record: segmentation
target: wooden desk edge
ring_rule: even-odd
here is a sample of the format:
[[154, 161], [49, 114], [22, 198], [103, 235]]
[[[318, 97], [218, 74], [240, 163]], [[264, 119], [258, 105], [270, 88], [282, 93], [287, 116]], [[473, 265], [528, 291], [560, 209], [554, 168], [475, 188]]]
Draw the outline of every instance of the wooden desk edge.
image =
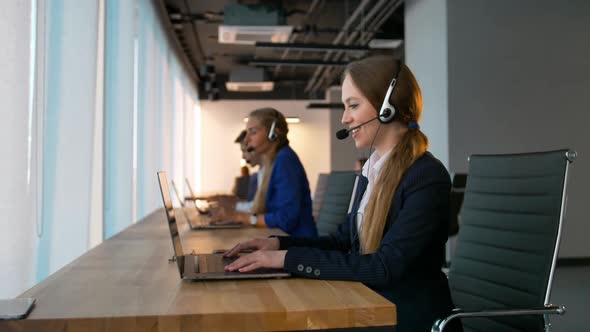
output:
[[[335, 313], [330, 310], [317, 310], [313, 312], [288, 312], [280, 311], [269, 313], [232, 313], [134, 316], [72, 318], [30, 319], [11, 321], [0, 321], [0, 330], [8, 332], [35, 331], [46, 332], [71, 331], [84, 330], [85, 332], [124, 331], [132, 332], [145, 330], [179, 332], [199, 330], [247, 330], [266, 331], [289, 330], [324, 329], [376, 326], [395, 326], [397, 322], [395, 304], [374, 309], [371, 314], [357, 310], [351, 309], [346, 317], [342, 317], [342, 313]], [[370, 325], [362, 319], [364, 317], [371, 321]]]

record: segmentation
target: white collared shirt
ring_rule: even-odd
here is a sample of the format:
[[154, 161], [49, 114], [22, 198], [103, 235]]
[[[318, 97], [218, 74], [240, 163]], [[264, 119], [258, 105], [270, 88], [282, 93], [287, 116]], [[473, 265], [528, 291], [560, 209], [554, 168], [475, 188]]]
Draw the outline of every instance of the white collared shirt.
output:
[[375, 150], [372, 154], [369, 159], [364, 165], [362, 171], [362, 175], [368, 179], [368, 183], [367, 187], [359, 204], [359, 207], [357, 211], [357, 229], [360, 233], [361, 226], [364, 218], [360, 216], [365, 216], [365, 209], [368, 203], [371, 194], [375, 184], [382, 169], [391, 152], [391, 150], [380, 157]]
[[[253, 200], [251, 201], [237, 202], [235, 208], [235, 210], [239, 212], [250, 213], [252, 209], [253, 205]], [[258, 171], [257, 174], [257, 185], [260, 186], [265, 169], [265, 168], [261, 166]]]

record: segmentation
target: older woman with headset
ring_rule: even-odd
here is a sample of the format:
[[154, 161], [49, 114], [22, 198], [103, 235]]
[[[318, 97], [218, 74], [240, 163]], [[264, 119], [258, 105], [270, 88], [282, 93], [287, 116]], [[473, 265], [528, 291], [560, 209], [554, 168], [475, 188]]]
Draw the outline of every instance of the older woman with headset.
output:
[[262, 227], [278, 227], [290, 235], [301, 237], [317, 237], [317, 230], [312, 214], [311, 197], [308, 180], [304, 169], [297, 155], [291, 148], [287, 137], [288, 127], [286, 120], [282, 113], [272, 108], [263, 108], [252, 111], [249, 115], [246, 127], [247, 134], [244, 140], [247, 144], [249, 152], [256, 155], [260, 163], [262, 174], [250, 213], [235, 211], [227, 214], [223, 212], [214, 215], [214, 219], [221, 221], [237, 221]]
[[[446, 277], [441, 270], [448, 226], [450, 181], [448, 172], [439, 160], [427, 151], [428, 140], [418, 125], [422, 112], [421, 92], [416, 80], [409, 68], [390, 57], [373, 57], [350, 63], [344, 72], [342, 84], [342, 100], [346, 107], [341, 122], [349, 127], [336, 134], [341, 140], [351, 134], [357, 148], [375, 147], [375, 151], [364, 166], [354, 192], [351, 212], [335, 233], [314, 239], [297, 237], [280, 237], [251, 240], [237, 245], [224, 255], [235, 256], [242, 249], [258, 249], [253, 253], [241, 257], [225, 268], [229, 271], [247, 272], [259, 268], [283, 268], [295, 276], [319, 279], [360, 281], [397, 305], [397, 331], [428, 332], [434, 321], [450, 312], [453, 306]], [[462, 326], [456, 325], [451, 330], [460, 331]]]

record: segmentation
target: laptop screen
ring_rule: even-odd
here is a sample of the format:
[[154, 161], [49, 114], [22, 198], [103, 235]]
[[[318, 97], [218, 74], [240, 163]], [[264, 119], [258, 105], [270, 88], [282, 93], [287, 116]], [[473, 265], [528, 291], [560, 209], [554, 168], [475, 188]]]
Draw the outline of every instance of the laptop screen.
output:
[[184, 200], [180, 194], [176, 185], [175, 184], [174, 180], [171, 180], [171, 185], [175, 194], [177, 199], [179, 200], [181, 207], [184, 207], [185, 205]]
[[187, 185], [187, 188], [191, 197], [195, 197], [195, 195], [192, 189], [192, 186], [191, 186], [189, 181], [188, 178], [185, 178], [185, 181]]
[[167, 218], [174, 249], [175, 256], [182, 256], [184, 253], [181, 243], [175, 216], [175, 212], [170, 195], [170, 190], [169, 190], [167, 177], [165, 172], [162, 171], [157, 173], [162, 198]]

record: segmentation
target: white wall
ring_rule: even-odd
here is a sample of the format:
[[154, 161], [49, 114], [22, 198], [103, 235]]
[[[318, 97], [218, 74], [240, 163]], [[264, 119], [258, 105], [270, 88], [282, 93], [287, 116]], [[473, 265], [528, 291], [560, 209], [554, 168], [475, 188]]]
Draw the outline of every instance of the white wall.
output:
[[405, 2], [405, 62], [415, 75], [422, 91], [423, 99], [423, 114], [420, 124], [422, 131], [428, 136], [430, 143], [429, 150], [449, 168], [449, 126], [448, 122], [449, 114], [448, 103], [447, 42], [446, 1], [436, 0], [411, 0]]
[[590, 117], [590, 2], [585, 0], [556, 1], [548, 0], [495, 1], [479, 0], [448, 1], [449, 118], [450, 170], [463, 171], [467, 169], [467, 156], [474, 153], [504, 153], [571, 148], [578, 151], [579, 157], [572, 165], [568, 190], [569, 197], [560, 257], [590, 257], [590, 243], [587, 238], [590, 228], [586, 203], [590, 186], [590, 135], [588, 129]]
[[239, 147], [234, 141], [241, 130], [246, 129], [243, 120], [253, 109], [264, 107], [274, 107], [288, 117], [300, 117], [301, 123], [295, 124], [289, 124], [289, 132], [288, 136], [291, 146], [298, 155], [306, 171], [312, 193], [314, 192], [318, 174], [330, 171], [330, 147], [329, 110], [308, 110], [304, 107], [311, 101], [307, 100], [236, 100], [232, 101], [201, 101], [201, 157], [201, 191], [206, 192], [229, 192], [233, 186], [234, 177], [239, 174], [241, 155]]
[[[369, 150], [368, 148], [360, 150], [356, 148], [353, 140], [350, 136], [344, 140], [340, 140], [335, 137], [335, 133], [346, 127], [341, 123], [344, 110], [342, 109], [329, 109], [330, 125], [330, 136], [329, 134], [331, 153], [331, 161], [332, 171], [347, 171], [354, 170], [356, 161], [361, 157], [368, 158], [369, 154]], [[340, 86], [333, 86], [326, 91], [327, 97], [327, 101], [330, 103], [342, 103], [342, 94]]]
[[416, 75], [424, 96], [424, 117], [421, 124], [431, 141], [431, 149], [447, 166], [451, 172], [465, 172], [467, 168], [467, 156], [476, 153], [506, 153], [571, 148], [577, 150], [579, 155], [571, 170], [568, 190], [569, 198], [560, 257], [590, 257], [590, 245], [585, 236], [590, 233], [584, 205], [590, 184], [590, 176], [584, 171], [589, 168], [590, 139], [586, 125], [590, 119], [590, 42], [590, 2], [583, 0], [557, 1], [543, 0], [499, 1], [477, 0], [409, 0], [405, 6], [406, 61]]

